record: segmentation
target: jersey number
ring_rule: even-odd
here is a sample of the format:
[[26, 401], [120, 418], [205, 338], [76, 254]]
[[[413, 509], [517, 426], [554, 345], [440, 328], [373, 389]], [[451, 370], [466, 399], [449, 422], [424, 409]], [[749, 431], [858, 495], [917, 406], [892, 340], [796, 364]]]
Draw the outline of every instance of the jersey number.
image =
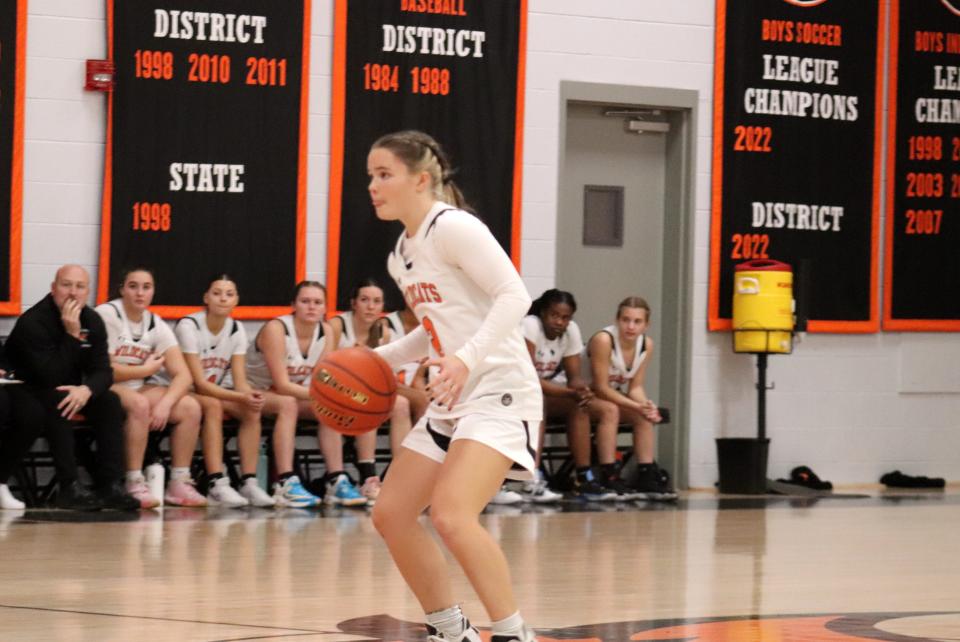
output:
[[435, 327], [431, 319], [425, 316], [422, 320], [421, 323], [427, 333], [430, 336], [431, 344], [434, 350], [440, 357], [445, 357], [444, 352]]

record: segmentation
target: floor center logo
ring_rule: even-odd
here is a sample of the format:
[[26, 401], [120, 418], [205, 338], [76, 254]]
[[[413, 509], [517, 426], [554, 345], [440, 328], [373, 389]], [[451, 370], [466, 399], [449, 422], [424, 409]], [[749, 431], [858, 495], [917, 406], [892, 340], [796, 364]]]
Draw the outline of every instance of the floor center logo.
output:
[[[853, 614], [821, 614], [756, 616], [610, 622], [553, 629], [537, 628], [537, 639], [541, 642], [730, 642], [763, 642], [771, 640], [815, 640], [819, 642], [936, 642], [934, 638], [895, 633], [894, 628], [903, 629], [914, 618], [928, 618], [932, 616], [947, 616], [952, 621], [960, 617], [960, 613], [857, 613]], [[426, 636], [423, 624], [402, 621], [382, 614], [342, 622], [337, 626], [342, 632], [365, 637], [362, 642], [420, 642]], [[482, 629], [481, 636], [485, 642], [490, 640], [490, 632]]]

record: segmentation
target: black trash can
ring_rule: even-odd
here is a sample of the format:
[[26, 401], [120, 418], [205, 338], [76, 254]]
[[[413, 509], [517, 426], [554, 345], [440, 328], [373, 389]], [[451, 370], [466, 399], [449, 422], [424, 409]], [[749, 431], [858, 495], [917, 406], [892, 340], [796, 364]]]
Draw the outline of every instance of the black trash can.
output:
[[769, 438], [762, 439], [754, 438], [716, 438], [719, 469], [719, 492], [730, 494], [766, 494], [766, 478], [769, 443]]

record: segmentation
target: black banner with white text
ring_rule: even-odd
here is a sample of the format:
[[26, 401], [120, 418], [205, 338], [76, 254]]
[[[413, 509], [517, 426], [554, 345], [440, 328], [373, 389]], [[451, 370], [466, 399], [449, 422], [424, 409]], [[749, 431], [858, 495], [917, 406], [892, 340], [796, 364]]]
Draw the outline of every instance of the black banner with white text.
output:
[[162, 314], [176, 317], [197, 308], [210, 277], [226, 272], [238, 285], [241, 304], [234, 314], [241, 318], [264, 318], [288, 311], [291, 286], [305, 275], [305, 198], [307, 67], [309, 60], [309, 0], [109, 0], [110, 51], [117, 73], [109, 111], [98, 302], [111, 298], [122, 268], [142, 265], [153, 270], [158, 284], [154, 307]]
[[887, 197], [883, 325], [886, 330], [930, 331], [960, 331], [960, 0], [891, 0], [891, 23], [888, 107]]
[[336, 0], [327, 280], [331, 300], [339, 310], [348, 308], [350, 291], [362, 278], [373, 277], [384, 284], [388, 310], [403, 306], [400, 294], [386, 273], [386, 259], [403, 226], [377, 220], [369, 199], [366, 160], [371, 144], [385, 133], [415, 128], [431, 134], [447, 151], [458, 172], [455, 179], [468, 200], [514, 260], [519, 263], [520, 200], [526, 0]]
[[750, 259], [773, 259], [791, 264], [795, 270], [807, 265], [809, 330], [816, 332], [875, 332], [879, 327], [877, 296], [881, 121], [879, 103], [882, 84], [884, 6], [883, 0], [767, 0], [763, 2], [717, 1], [711, 241], [708, 324], [710, 331], [731, 328], [734, 266]]
[[21, 247], [22, 225], [23, 147], [23, 117], [25, 74], [26, 0], [6, 0], [0, 4], [0, 315], [18, 315], [21, 307]]

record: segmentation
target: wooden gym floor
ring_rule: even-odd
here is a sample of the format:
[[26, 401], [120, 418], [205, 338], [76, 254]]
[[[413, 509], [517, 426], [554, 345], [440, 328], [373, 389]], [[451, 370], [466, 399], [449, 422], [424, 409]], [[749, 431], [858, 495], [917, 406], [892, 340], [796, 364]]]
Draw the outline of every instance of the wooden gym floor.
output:
[[[527, 621], [538, 629], [540, 641], [825, 642], [960, 640], [960, 491], [885, 493], [873, 487], [858, 498], [719, 497], [709, 492], [687, 493], [675, 504], [598, 505], [569, 502], [557, 507], [500, 507], [482, 517], [510, 558], [518, 598]], [[365, 510], [300, 511], [167, 509], [134, 514], [106, 513], [86, 515], [63, 511], [0, 511], [0, 641], [156, 641], [271, 640], [403, 642], [424, 640], [420, 610], [395, 569]], [[456, 585], [468, 615], [479, 625], [487, 625], [481, 607], [458, 571]]]

